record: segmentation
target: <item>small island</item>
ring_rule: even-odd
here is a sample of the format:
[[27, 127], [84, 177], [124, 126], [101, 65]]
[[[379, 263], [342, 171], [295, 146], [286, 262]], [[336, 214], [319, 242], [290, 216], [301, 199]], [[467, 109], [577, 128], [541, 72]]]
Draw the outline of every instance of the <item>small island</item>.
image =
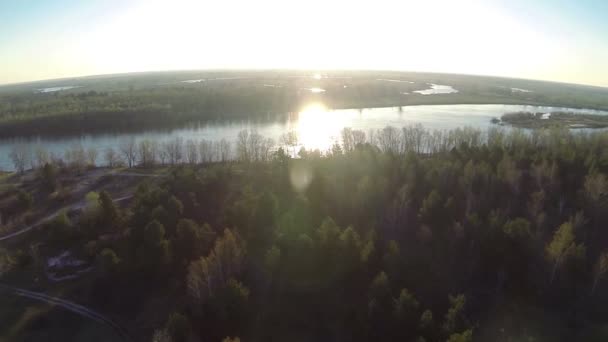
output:
[[537, 113], [527, 112], [516, 112], [503, 114], [500, 120], [493, 118], [490, 122], [497, 124], [507, 124], [515, 127], [532, 129], [537, 128], [561, 127], [574, 128], [604, 128], [608, 127], [608, 115], [596, 114], [578, 114], [570, 112]]

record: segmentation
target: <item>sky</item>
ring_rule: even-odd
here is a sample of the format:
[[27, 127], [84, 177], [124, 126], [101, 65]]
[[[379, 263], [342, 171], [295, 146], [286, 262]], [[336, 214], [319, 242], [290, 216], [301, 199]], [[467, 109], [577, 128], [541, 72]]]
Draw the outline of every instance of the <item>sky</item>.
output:
[[372, 0], [309, 0], [303, 1], [281, 0], [170, 0], [0, 0], [0, 84], [76, 76], [159, 70], [228, 69], [364, 69], [442, 72], [502, 76], [608, 86], [608, 0]]

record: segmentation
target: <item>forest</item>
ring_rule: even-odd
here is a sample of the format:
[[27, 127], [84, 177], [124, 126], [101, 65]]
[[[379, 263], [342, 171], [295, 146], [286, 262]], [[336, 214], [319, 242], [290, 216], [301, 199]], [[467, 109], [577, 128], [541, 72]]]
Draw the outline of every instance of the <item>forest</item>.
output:
[[[452, 131], [429, 131], [420, 126], [389, 128], [367, 133], [347, 128], [330, 151], [300, 151], [295, 156], [288, 145], [275, 147], [254, 132], [242, 132], [236, 144], [189, 144], [178, 140], [168, 144], [166, 158], [134, 145], [131, 159], [122, 153], [113, 160], [132, 170], [167, 168], [167, 177], [142, 179], [128, 205], [117, 205], [105, 190], [89, 197], [89, 204], [78, 214], [63, 212], [40, 229], [40, 239], [57, 248], [77, 250], [95, 267], [77, 292], [89, 305], [114, 316], [136, 341], [271, 341], [294, 340], [350, 341], [605, 341], [608, 337], [608, 282], [603, 280], [608, 270], [608, 232], [604, 231], [608, 188], [608, 132], [575, 132], [559, 128], [529, 131], [494, 129], [483, 131], [465, 128]], [[21, 213], [28, 210], [33, 198], [44, 198], [62, 189], [61, 175], [86, 169], [86, 152], [68, 162], [54, 158], [33, 165], [38, 194], [22, 194], [15, 200]], [[3, 251], [3, 269], [8, 277], [31, 273], [37, 263], [26, 242], [15, 251]], [[237, 156], [221, 159], [221, 151]]]
[[[114, 75], [39, 82], [28, 84], [0, 86], [0, 138], [45, 135], [51, 136], [130, 131], [141, 131], [152, 128], [165, 129], [203, 120], [268, 120], [297, 111], [310, 102], [321, 101], [330, 109], [385, 107], [438, 104], [522, 104], [560, 106], [593, 109], [608, 109], [607, 92], [605, 88], [503, 78], [445, 74], [394, 72], [330, 71], [313, 76], [309, 73], [282, 71], [175, 72]], [[415, 92], [427, 88], [433, 83], [453, 86], [459, 92], [450, 94], [422, 95]], [[42, 93], [45, 86], [65, 86], [73, 89]], [[311, 92], [312, 88], [320, 90], [319, 94]]]

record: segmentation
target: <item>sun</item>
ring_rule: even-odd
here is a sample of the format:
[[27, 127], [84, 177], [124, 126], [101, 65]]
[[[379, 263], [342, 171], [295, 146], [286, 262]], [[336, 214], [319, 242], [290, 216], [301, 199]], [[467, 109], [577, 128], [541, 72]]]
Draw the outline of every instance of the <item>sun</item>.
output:
[[299, 112], [296, 129], [300, 145], [308, 150], [313, 150], [318, 149], [323, 152], [329, 150], [334, 143], [340, 139], [340, 131], [348, 124], [342, 120], [342, 116], [334, 115], [326, 106], [321, 103], [311, 103]]

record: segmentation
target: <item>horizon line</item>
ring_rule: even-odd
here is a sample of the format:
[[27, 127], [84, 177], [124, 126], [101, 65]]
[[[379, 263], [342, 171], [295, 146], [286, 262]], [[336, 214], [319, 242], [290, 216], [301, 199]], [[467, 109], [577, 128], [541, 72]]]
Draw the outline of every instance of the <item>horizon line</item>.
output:
[[519, 77], [482, 74], [472, 74], [452, 72], [424, 71], [401, 70], [389, 69], [356, 69], [324, 68], [228, 68], [210, 68], [206, 69], [175, 69], [155, 70], [133, 71], [111, 73], [93, 74], [89, 74], [51, 78], [47, 78], [25, 81], [4, 83], [0, 83], [0, 87], [26, 85], [41, 82], [62, 81], [74, 79], [95, 78], [118, 76], [125, 76], [135, 74], [139, 74], [181, 72], [265, 72], [271, 71], [318, 72], [389, 72], [422, 74], [431, 74], [460, 76], [481, 77], [540, 82], [552, 83], [566, 85], [608, 89], [608, 84], [602, 85], [569, 82], [544, 79], [538, 79]]

